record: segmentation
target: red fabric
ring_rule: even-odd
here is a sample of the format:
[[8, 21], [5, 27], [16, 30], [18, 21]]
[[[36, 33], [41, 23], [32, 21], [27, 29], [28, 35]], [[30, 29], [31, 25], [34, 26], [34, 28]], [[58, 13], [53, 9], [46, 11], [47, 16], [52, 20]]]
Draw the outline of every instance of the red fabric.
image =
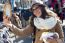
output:
[[53, 7], [54, 9], [54, 7], [57, 2], [57, 0], [55, 0], [51, 3], [51, 7]]
[[60, 14], [60, 19], [63, 19], [63, 14]]

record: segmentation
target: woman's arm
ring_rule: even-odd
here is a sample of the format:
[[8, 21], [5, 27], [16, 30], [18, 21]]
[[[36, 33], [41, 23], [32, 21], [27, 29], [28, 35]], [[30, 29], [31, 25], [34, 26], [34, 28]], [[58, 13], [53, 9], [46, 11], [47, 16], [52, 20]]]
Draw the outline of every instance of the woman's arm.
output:
[[29, 25], [25, 28], [24, 29], [20, 29], [13, 24], [12, 24], [10, 20], [7, 16], [3, 16], [3, 23], [5, 26], [10, 28], [13, 33], [19, 36], [23, 37], [28, 35], [32, 33], [33, 31], [33, 27], [30, 25]]
[[33, 27], [29, 25], [23, 29], [20, 29], [16, 27], [16, 26], [12, 24], [12, 26], [9, 26], [12, 32], [16, 35], [23, 37], [30, 35], [33, 31]]
[[64, 35], [62, 27], [58, 21], [55, 29], [55, 31], [59, 34], [59, 38], [63, 41], [64, 41]]

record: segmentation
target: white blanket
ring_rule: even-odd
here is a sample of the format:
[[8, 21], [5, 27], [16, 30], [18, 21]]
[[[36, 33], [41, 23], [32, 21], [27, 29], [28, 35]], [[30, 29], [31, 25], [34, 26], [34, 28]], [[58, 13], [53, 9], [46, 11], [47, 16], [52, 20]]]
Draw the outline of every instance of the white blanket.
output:
[[59, 38], [59, 34], [55, 32], [43, 32], [40, 38], [41, 41], [42, 39], [45, 43], [49, 43], [47, 41], [48, 38], [53, 39], [55, 38], [51, 36], [57, 35], [57, 38]]
[[44, 29], [48, 30], [53, 28], [56, 24], [57, 22], [56, 18], [52, 17], [51, 17], [47, 19], [43, 19], [39, 17], [35, 17], [34, 20], [34, 24], [36, 27], [36, 28], [40, 29]]

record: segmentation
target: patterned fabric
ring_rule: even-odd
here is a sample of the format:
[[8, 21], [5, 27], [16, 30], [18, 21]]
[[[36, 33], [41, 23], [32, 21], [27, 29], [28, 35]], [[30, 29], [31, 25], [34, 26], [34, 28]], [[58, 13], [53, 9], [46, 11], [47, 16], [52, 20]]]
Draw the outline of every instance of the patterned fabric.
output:
[[10, 43], [9, 40], [8, 30], [5, 26], [2, 31], [1, 33], [0, 31], [0, 43]]

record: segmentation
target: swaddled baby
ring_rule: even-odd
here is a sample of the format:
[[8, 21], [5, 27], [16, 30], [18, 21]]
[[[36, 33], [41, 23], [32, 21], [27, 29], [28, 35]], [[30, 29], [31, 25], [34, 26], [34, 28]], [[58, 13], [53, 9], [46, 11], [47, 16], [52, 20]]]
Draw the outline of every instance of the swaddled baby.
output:
[[54, 32], [43, 32], [40, 38], [41, 41], [42, 39], [45, 43], [49, 43], [46, 41], [49, 39], [58, 39], [59, 37], [58, 33]]

